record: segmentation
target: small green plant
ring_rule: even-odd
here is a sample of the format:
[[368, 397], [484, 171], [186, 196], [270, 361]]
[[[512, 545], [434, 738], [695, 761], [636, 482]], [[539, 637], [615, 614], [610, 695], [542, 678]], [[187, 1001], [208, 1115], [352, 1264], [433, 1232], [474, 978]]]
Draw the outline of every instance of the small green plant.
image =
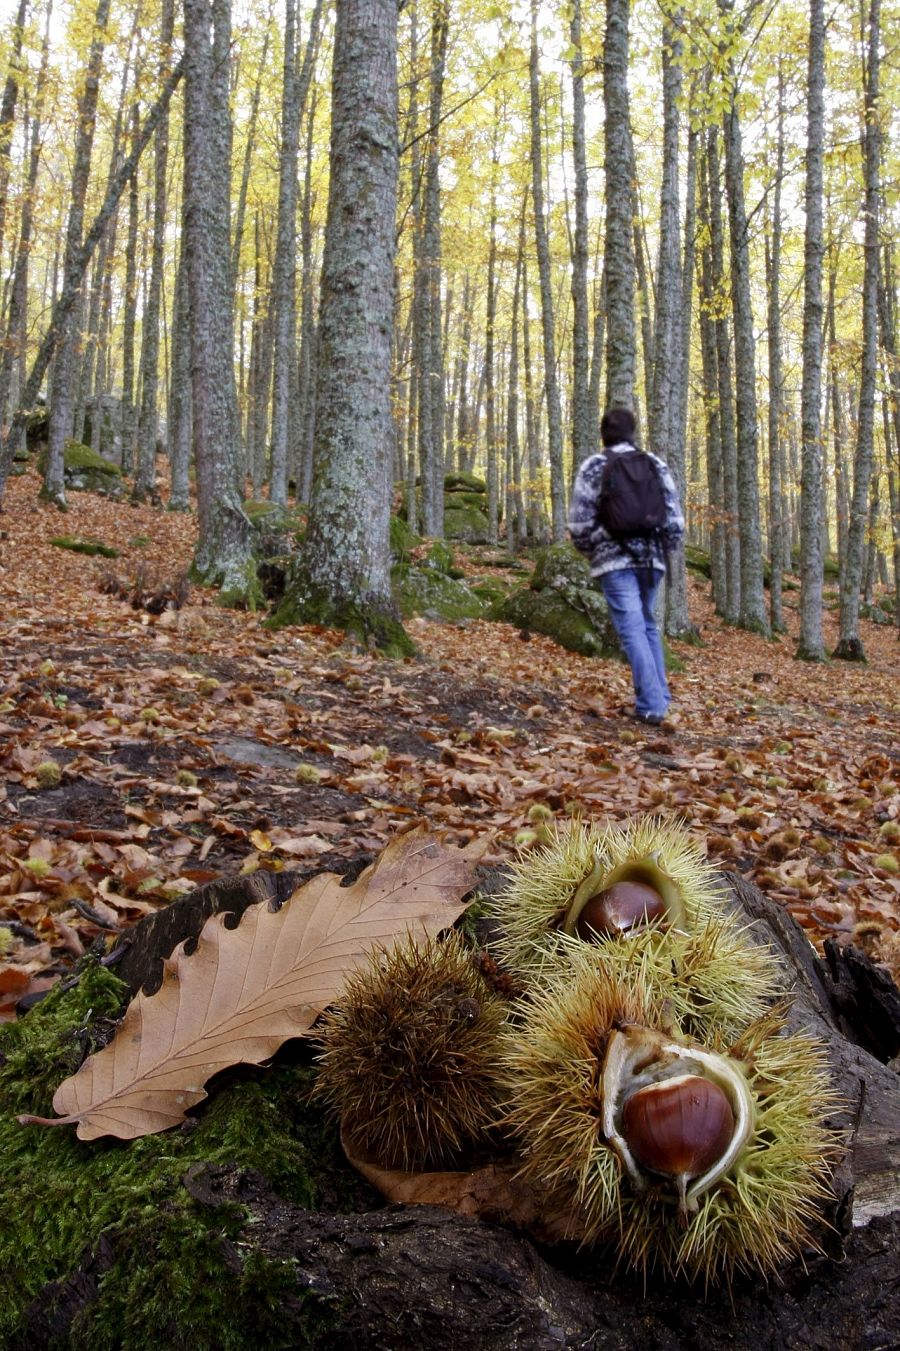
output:
[[59, 786], [62, 776], [61, 766], [55, 760], [47, 760], [38, 765], [36, 772], [37, 786], [43, 790], [53, 789]]

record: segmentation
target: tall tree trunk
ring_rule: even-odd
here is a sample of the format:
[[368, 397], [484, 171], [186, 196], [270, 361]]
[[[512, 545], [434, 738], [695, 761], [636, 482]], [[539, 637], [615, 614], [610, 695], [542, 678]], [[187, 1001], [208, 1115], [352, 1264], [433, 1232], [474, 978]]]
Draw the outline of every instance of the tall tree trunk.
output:
[[588, 258], [588, 181], [585, 126], [584, 66], [582, 44], [582, 13], [581, 0], [572, 0], [570, 15], [571, 64], [573, 96], [572, 146], [574, 170], [574, 191], [575, 223], [573, 247], [571, 288], [573, 303], [572, 342], [572, 407], [571, 414], [572, 436], [573, 478], [578, 467], [593, 451], [589, 362], [589, 321], [587, 280]]
[[267, 61], [270, 37], [268, 25], [264, 34], [262, 51], [247, 121], [246, 140], [240, 185], [234, 220], [234, 227], [231, 251], [231, 264], [232, 276], [235, 282], [239, 274], [246, 208], [258, 120], [258, 111], [264, 77], [270, 75]]
[[443, 534], [443, 379], [441, 284], [441, 234], [439, 161], [440, 127], [449, 25], [449, 0], [433, 0], [431, 36], [431, 59], [428, 132], [423, 190], [421, 244], [421, 304], [419, 394], [419, 457], [422, 486], [423, 527], [426, 534], [437, 537]]
[[531, 1], [530, 92], [532, 194], [537, 255], [540, 285], [543, 346], [544, 386], [547, 403], [552, 537], [555, 542], [563, 539], [566, 526], [565, 488], [563, 474], [562, 417], [556, 361], [555, 326], [550, 251], [544, 204], [544, 184], [543, 180], [540, 85], [537, 31], [538, 0]]
[[782, 221], [781, 216], [781, 188], [784, 169], [784, 81], [782, 65], [779, 60], [776, 162], [772, 210], [771, 239], [766, 241], [769, 395], [768, 418], [769, 504], [770, 621], [773, 632], [784, 632], [782, 599], [784, 515], [782, 475], [783, 454], [782, 433], [784, 394], [781, 331], [781, 303], [780, 292]]
[[[137, 303], [137, 253], [139, 202], [139, 186], [136, 174], [130, 182], [125, 257], [125, 283], [122, 350], [123, 373], [122, 378], [121, 419], [122, 469], [126, 473], [131, 471], [133, 463], [135, 432], [134, 412], [135, 378], [134, 368]], [[131, 138], [133, 143], [138, 131], [138, 107], [135, 103], [132, 116]]]
[[238, 453], [234, 417], [233, 312], [230, 229], [230, 126], [228, 110], [229, 50], [231, 25], [230, 0], [184, 0], [186, 80], [184, 134], [185, 170], [184, 229], [190, 300], [192, 382], [192, 435], [197, 478], [199, 532], [193, 568], [198, 580], [221, 587], [226, 598], [236, 603], [254, 602], [256, 588], [250, 544], [250, 524], [243, 511], [238, 486]]
[[[696, 186], [699, 131], [689, 132], [685, 192], [684, 234], [680, 289], [681, 301], [675, 324], [673, 358], [672, 405], [669, 425], [668, 462], [687, 517], [690, 508], [686, 457], [687, 417], [690, 369], [690, 340], [692, 319], [694, 267], [696, 231]], [[666, 593], [665, 630], [669, 636], [696, 641], [699, 633], [690, 616], [684, 540], [671, 555]]]
[[519, 249], [517, 253], [511, 319], [507, 406], [506, 413], [506, 496], [505, 509], [507, 550], [511, 553], [517, 549], [527, 533], [526, 517], [521, 486], [521, 453], [518, 422], [518, 387], [519, 373], [518, 366], [519, 344], [518, 330], [522, 269], [523, 235], [520, 230]]
[[314, 479], [306, 544], [273, 623], [280, 624], [312, 619], [342, 627], [397, 653], [411, 650], [391, 601], [389, 532], [392, 430], [390, 380], [398, 161], [396, 52], [398, 11], [395, 0], [337, 0], [332, 89], [331, 171], [321, 290]]
[[294, 381], [296, 345], [296, 231], [299, 131], [311, 80], [323, 1], [318, 0], [312, 15], [302, 66], [298, 66], [297, 0], [286, 0], [285, 45], [277, 234], [273, 276], [272, 310], [273, 314], [272, 441], [269, 495], [272, 501], [283, 505], [288, 500], [289, 409]]
[[700, 301], [699, 319], [703, 376], [703, 399], [706, 445], [708, 509], [710, 522], [709, 543], [712, 590], [716, 613], [725, 615], [727, 607], [727, 552], [722, 441], [722, 410], [719, 395], [719, 380], [717, 342], [717, 289], [714, 278], [711, 243], [712, 231], [711, 227], [712, 211], [709, 186], [708, 155], [703, 153], [700, 163], [700, 191], [701, 219], [704, 241], [698, 262]]
[[4, 439], [0, 445], [0, 505], [2, 500], [9, 471], [12, 449], [16, 444], [37, 398], [64, 325], [74, 310], [82, 289], [85, 273], [99, 241], [108, 227], [124, 189], [134, 176], [141, 155], [168, 105], [184, 69], [183, 58], [177, 66], [134, 140], [133, 148], [113, 180], [108, 185], [105, 198], [82, 244], [75, 254], [64, 275], [62, 290], [53, 306], [49, 325], [42, 339], [18, 398], [18, 405]]
[[2, 255], [5, 233], [8, 188], [11, 160], [11, 152], [19, 87], [21, 53], [29, 0], [19, 0], [16, 16], [13, 22], [6, 77], [0, 104], [0, 259]]
[[[741, 129], [737, 104], [737, 91], [734, 87], [724, 119], [726, 183], [731, 251], [731, 287], [734, 327], [737, 427], [737, 479], [740, 545], [740, 605], [738, 622], [741, 627], [760, 633], [768, 632], [764, 593], [759, 504], [755, 349], [750, 281], [749, 236], [744, 190], [744, 170]], [[719, 0], [722, 9], [730, 9], [729, 0]]]
[[802, 472], [801, 482], [800, 625], [797, 658], [819, 661], [825, 658], [822, 624], [823, 556], [822, 532], [823, 512], [823, 450], [820, 409], [821, 398], [823, 331], [822, 271], [823, 267], [823, 161], [825, 62], [825, 27], [824, 0], [810, 0], [810, 24], [807, 93], [807, 135], [805, 203], [806, 221], [804, 275], [803, 359], [801, 397]]
[[302, 267], [297, 411], [298, 441], [295, 453], [298, 500], [304, 503], [309, 501], [312, 479], [312, 454], [315, 417], [315, 367], [316, 325], [315, 321], [312, 234], [312, 176], [313, 136], [317, 103], [315, 87], [312, 92], [307, 128], [300, 234]]
[[728, 320], [724, 308], [724, 299], [727, 288], [724, 258], [724, 235], [721, 205], [722, 198], [718, 130], [711, 127], [708, 138], [707, 155], [709, 180], [712, 279], [716, 298], [716, 317], [715, 321], [721, 444], [726, 568], [725, 576], [724, 617], [729, 623], [738, 623], [740, 611], [740, 537], [738, 527], [738, 454], [736, 434], [731, 346]]
[[634, 276], [635, 260], [632, 235], [633, 201], [633, 179], [628, 85], [629, 15], [630, 0], [607, 0], [603, 62], [604, 78], [604, 110], [606, 241], [604, 270], [606, 278], [606, 406], [621, 405], [635, 409], [636, 345], [634, 319]]
[[[141, 401], [138, 428], [137, 469], [132, 491], [132, 501], [136, 503], [149, 499], [158, 503], [155, 466], [158, 431], [158, 384], [160, 315], [164, 260], [165, 232], [167, 213], [168, 117], [161, 121], [156, 134], [153, 223], [149, 286], [142, 324], [142, 370]], [[171, 65], [171, 46], [174, 24], [174, 0], [165, 0], [162, 6], [160, 80], [164, 83]]]
[[[83, 87], [78, 101], [77, 124], [71, 186], [71, 196], [65, 239], [64, 276], [69, 274], [82, 243], [84, 228], [84, 213], [90, 169], [106, 29], [110, 10], [110, 0], [98, 0]], [[64, 509], [66, 505], [64, 474], [64, 445], [72, 430], [76, 344], [76, 327], [73, 315], [67, 319], [58, 339], [53, 378], [53, 400], [50, 412], [49, 439], [45, 474], [40, 496]]]
[[523, 253], [522, 313], [526, 427], [527, 486], [526, 493], [530, 537], [537, 542], [544, 542], [546, 529], [541, 482], [540, 450], [538, 436], [538, 416], [535, 404], [535, 391], [533, 369], [531, 357], [530, 320], [528, 306], [528, 283], [527, 264]]
[[[9, 302], [5, 342], [0, 347], [0, 426], [6, 426], [10, 410], [10, 396], [15, 369], [24, 365], [26, 353], [29, 262], [36, 201], [36, 187], [42, 147], [42, 122], [49, 61], [49, 27], [53, 6], [48, 6], [41, 60], [34, 95], [34, 109], [31, 121], [27, 177], [20, 211], [19, 236]], [[0, 498], [2, 498], [3, 477], [0, 472]]]
[[[496, 198], [497, 146], [495, 137], [492, 157], [489, 244], [487, 279], [484, 371], [485, 377], [485, 412], [487, 489], [488, 542], [495, 547], [499, 537], [499, 486], [497, 437], [495, 405], [496, 398], [494, 362], [496, 303], [497, 213]], [[499, 108], [495, 103], [495, 125], [498, 119]]]
[[191, 440], [191, 338], [189, 286], [186, 266], [184, 232], [182, 231], [175, 291], [172, 341], [170, 415], [168, 422], [168, 447], [170, 466], [170, 495], [167, 510], [187, 512], [190, 508], [190, 486], [189, 475]]
[[846, 561], [840, 589], [839, 640], [833, 656], [848, 660], [866, 660], [859, 632], [859, 609], [864, 559], [865, 539], [874, 456], [874, 417], [877, 368], [877, 312], [879, 257], [880, 176], [881, 137], [879, 99], [880, 61], [880, 0], [871, 0], [868, 15], [868, 52], [865, 85], [865, 184], [864, 269], [862, 315], [862, 354], [853, 487], [846, 543]]

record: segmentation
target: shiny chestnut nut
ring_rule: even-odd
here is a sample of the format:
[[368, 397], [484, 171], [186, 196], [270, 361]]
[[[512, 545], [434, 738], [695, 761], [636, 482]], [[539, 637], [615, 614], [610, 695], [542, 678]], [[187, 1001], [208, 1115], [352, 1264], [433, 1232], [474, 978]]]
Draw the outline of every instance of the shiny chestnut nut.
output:
[[666, 919], [668, 912], [664, 898], [656, 889], [647, 883], [635, 880], [628, 880], [614, 883], [587, 900], [575, 923], [575, 933], [584, 941], [590, 941], [598, 935], [617, 935], [645, 926], [653, 922]]
[[713, 1081], [696, 1075], [686, 1075], [661, 1081], [637, 1090], [624, 1103], [622, 1114], [622, 1133], [637, 1162], [648, 1171], [677, 1178], [682, 1192], [686, 1182], [703, 1174], [722, 1158], [732, 1141], [735, 1123], [731, 1104], [723, 1089]]

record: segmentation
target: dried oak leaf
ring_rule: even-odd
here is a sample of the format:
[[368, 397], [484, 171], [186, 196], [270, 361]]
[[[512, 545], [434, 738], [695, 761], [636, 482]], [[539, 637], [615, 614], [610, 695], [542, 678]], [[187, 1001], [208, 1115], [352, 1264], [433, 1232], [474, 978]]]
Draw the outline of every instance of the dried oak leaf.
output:
[[77, 1136], [86, 1140], [108, 1135], [130, 1140], [179, 1125], [188, 1109], [206, 1097], [205, 1083], [214, 1073], [237, 1063], [257, 1064], [271, 1056], [285, 1040], [305, 1035], [318, 1015], [340, 994], [346, 976], [377, 946], [407, 931], [430, 936], [452, 924], [465, 907], [460, 900], [473, 885], [475, 865], [488, 843], [479, 839], [462, 848], [446, 844], [422, 827], [395, 837], [352, 886], [344, 887], [338, 874], [321, 874], [300, 887], [277, 912], [262, 904], [247, 909], [238, 927], [228, 930], [220, 913], [205, 923], [195, 952], [188, 957], [182, 943], [166, 962], [163, 984], [155, 996], [138, 995], [130, 1005], [114, 1039], [59, 1086], [52, 1102], [59, 1118], [19, 1117], [23, 1124], [60, 1125], [78, 1123]]

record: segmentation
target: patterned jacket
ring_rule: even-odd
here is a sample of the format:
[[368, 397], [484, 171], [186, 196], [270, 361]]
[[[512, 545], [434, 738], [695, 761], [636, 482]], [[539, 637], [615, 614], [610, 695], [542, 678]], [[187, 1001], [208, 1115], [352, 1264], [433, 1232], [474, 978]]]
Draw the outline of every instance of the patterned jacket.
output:
[[665, 571], [665, 554], [676, 547], [684, 534], [684, 519], [674, 482], [667, 466], [659, 457], [648, 452], [660, 471], [665, 492], [666, 520], [659, 537], [631, 536], [626, 542], [613, 537], [597, 520], [597, 503], [603, 472], [608, 456], [635, 449], [631, 444], [623, 442], [607, 448], [585, 460], [579, 468], [574, 487], [570, 506], [568, 526], [572, 542], [579, 551], [589, 556], [592, 576], [597, 576], [618, 570], [650, 566], [659, 571]]

